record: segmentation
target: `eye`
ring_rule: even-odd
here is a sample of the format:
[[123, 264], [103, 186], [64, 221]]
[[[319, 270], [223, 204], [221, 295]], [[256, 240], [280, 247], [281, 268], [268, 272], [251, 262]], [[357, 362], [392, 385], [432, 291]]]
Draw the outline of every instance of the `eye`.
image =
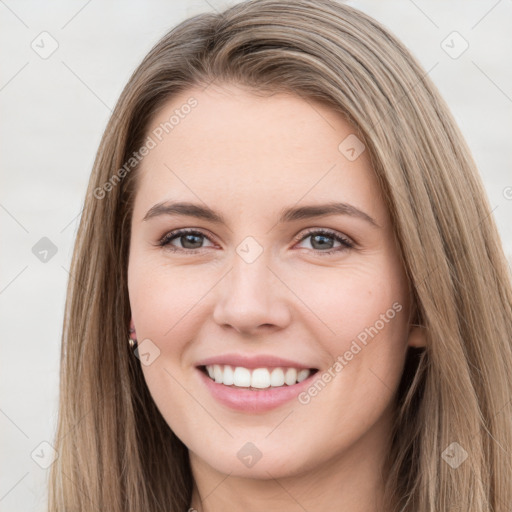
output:
[[[313, 251], [326, 255], [340, 252], [354, 247], [355, 245], [352, 241], [334, 231], [323, 229], [312, 229], [305, 234], [302, 233], [294, 239], [301, 242], [310, 238]], [[186, 252], [190, 251], [195, 252], [205, 248], [202, 244], [206, 240], [211, 241], [210, 238], [200, 231], [193, 229], [180, 229], [165, 234], [160, 240], [157, 245], [165, 248], [174, 252]], [[178, 239], [181, 247], [177, 246], [172, 243]], [[339, 247], [334, 247], [335, 242], [339, 244]]]
[[[166, 234], [158, 243], [158, 245], [172, 251], [195, 251], [198, 249], [202, 249], [201, 245], [205, 239], [210, 240], [207, 236], [201, 232], [193, 229], [180, 229]], [[170, 242], [177, 240], [181, 243], [181, 247], [177, 247]]]
[[[334, 231], [323, 229], [314, 229], [309, 231], [304, 235], [303, 233], [296, 238], [300, 241], [303, 241], [309, 238], [311, 239], [311, 244], [314, 250], [315, 250], [323, 255], [328, 255], [354, 248], [355, 244], [350, 240]], [[336, 241], [340, 244], [338, 247], [333, 247]]]

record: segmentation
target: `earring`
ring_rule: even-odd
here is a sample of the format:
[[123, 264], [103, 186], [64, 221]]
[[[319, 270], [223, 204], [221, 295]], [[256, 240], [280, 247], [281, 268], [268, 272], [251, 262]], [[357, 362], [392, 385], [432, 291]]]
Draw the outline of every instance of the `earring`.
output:
[[[134, 339], [130, 336], [128, 341], [131, 349], [134, 350], [136, 347], [137, 349], [138, 342], [137, 344], [137, 339]], [[135, 333], [135, 329], [133, 328], [131, 328], [129, 329], [130, 335], [134, 333]]]

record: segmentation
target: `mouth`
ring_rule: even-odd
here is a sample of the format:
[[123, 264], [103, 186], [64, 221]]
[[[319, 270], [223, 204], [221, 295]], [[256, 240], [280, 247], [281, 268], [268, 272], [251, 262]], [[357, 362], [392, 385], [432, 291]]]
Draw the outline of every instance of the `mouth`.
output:
[[197, 367], [208, 379], [216, 383], [235, 390], [237, 388], [256, 392], [259, 391], [291, 387], [308, 379], [318, 372], [317, 368], [272, 367], [249, 368], [238, 366], [218, 364], [202, 365]]

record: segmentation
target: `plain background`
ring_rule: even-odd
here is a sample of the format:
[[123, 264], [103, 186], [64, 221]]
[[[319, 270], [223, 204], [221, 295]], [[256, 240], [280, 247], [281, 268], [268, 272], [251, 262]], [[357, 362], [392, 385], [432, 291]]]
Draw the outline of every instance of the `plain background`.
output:
[[[0, 275], [1, 338], [0, 399], [0, 511], [45, 511], [47, 470], [40, 467], [30, 455], [46, 449], [40, 442], [52, 443], [57, 413], [60, 348], [65, 293], [73, 244], [86, 187], [97, 147], [113, 106], [134, 68], [162, 35], [185, 18], [200, 12], [219, 10], [234, 3], [210, 0], [170, 1], [159, 0], [141, 1], [58, 0], [51, 2], [0, 0], [0, 84], [2, 185], [0, 195], [0, 217], [2, 240]], [[346, 2], [368, 13], [392, 30], [414, 53], [444, 96], [465, 136], [479, 167], [509, 260], [512, 261], [512, 173], [510, 167], [512, 148], [512, 69], [510, 58], [512, 15], [512, 0], [445, 1], [409, 0], [378, 1], [357, 0]], [[41, 262], [33, 248], [44, 236], [51, 240], [57, 252]], [[59, 46], [50, 56], [40, 54], [52, 50], [51, 44]]]

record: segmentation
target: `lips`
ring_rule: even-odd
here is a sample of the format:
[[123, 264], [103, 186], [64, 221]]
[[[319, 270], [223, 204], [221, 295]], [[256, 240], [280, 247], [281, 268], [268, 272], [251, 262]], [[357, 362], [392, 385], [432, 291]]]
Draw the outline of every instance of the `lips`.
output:
[[264, 368], [273, 368], [280, 367], [284, 368], [311, 369], [312, 365], [271, 355], [259, 355], [251, 356], [236, 354], [226, 354], [205, 359], [198, 362], [196, 367], [215, 365], [229, 365], [233, 367], [241, 367], [249, 369]]
[[310, 384], [318, 369], [302, 362], [269, 355], [245, 356], [234, 354], [221, 355], [202, 360], [196, 367], [199, 372], [200, 379], [215, 399], [230, 408], [245, 412], [263, 412], [277, 407], [297, 397], [301, 390]]

